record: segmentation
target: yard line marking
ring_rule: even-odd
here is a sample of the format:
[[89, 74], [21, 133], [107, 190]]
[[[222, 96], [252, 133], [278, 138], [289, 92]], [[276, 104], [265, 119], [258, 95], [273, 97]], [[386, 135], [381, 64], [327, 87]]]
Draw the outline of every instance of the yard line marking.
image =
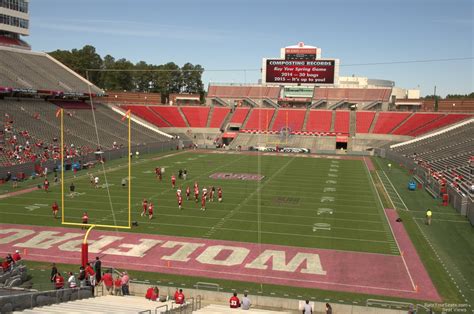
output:
[[[260, 185], [239, 204], [226, 215], [221, 221], [224, 221], [233, 217], [238, 210], [246, 203], [257, 193], [259, 193], [263, 188], [266, 185], [276, 176], [280, 174], [284, 169], [286, 169], [289, 164], [293, 162], [294, 158], [293, 156], [284, 166], [283, 166], [277, 171], [272, 174], [269, 178]], [[217, 226], [215, 226], [204, 236], [209, 236], [211, 235], [220, 228], [219, 227], [215, 228]]]

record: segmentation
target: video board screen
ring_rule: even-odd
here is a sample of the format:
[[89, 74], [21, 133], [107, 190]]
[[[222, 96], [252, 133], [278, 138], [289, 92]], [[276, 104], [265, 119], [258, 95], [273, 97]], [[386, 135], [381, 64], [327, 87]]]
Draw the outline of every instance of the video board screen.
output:
[[293, 60], [271, 59], [266, 59], [265, 80], [266, 83], [278, 83], [311, 84], [334, 84], [335, 68], [335, 60]]

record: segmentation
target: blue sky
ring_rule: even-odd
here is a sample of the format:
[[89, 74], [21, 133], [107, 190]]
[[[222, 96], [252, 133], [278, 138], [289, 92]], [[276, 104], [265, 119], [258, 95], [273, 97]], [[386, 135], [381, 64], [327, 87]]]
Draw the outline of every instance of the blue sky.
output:
[[423, 95], [432, 94], [435, 84], [439, 94], [456, 93], [468, 93], [473, 91], [474, 60], [407, 64], [362, 66], [343, 66], [363, 63], [472, 57], [474, 48], [474, 4], [473, 0], [237, 0], [31, 0], [30, 5], [30, 35], [27, 39], [34, 50], [44, 51], [79, 48], [86, 44], [92, 44], [102, 56], [109, 54], [117, 58], [126, 58], [134, 62], [143, 60], [149, 63], [161, 64], [171, 61], [181, 65], [187, 62], [198, 64], [209, 70], [227, 70], [234, 69], [240, 71], [206, 71], [203, 81], [236, 82], [256, 82], [260, 77], [261, 58], [266, 57], [278, 57], [281, 47], [295, 44], [300, 41], [322, 48], [322, 57], [341, 59], [340, 76], [355, 75], [394, 80], [398, 86], [408, 88], [420, 87]]

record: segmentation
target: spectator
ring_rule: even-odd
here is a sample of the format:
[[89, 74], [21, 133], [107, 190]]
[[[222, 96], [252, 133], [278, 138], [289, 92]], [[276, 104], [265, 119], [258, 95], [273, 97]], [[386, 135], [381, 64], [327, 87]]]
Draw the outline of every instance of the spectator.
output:
[[69, 288], [75, 288], [77, 287], [76, 280], [76, 279], [72, 272], [69, 272], [68, 275], [69, 275], [68, 282]]
[[54, 278], [58, 271], [56, 266], [54, 262], [52, 265], [50, 279], [51, 282], [54, 282]]
[[101, 273], [102, 275], [101, 268], [101, 262], [99, 257], [97, 255], [94, 265], [94, 270], [96, 274], [96, 282], [100, 282], [101, 280]]
[[4, 259], [4, 261], [2, 263], [2, 269], [4, 273], [9, 271], [10, 269], [10, 263], [6, 260], [8, 259]]
[[147, 291], [145, 297], [147, 299], [152, 301], [156, 301], [157, 300], [159, 295], [159, 291], [157, 287], [156, 286], [154, 287], [150, 287]]
[[332, 314], [332, 308], [330, 304], [328, 303], [326, 303], [326, 314]]
[[83, 266], [81, 266], [79, 272], [78, 281], [79, 279], [80, 287], [85, 287], [86, 285], [86, 275], [85, 270]]
[[241, 306], [239, 298], [238, 299], [237, 294], [235, 291], [232, 297], [231, 297], [229, 301], [230, 307], [231, 308], [239, 308]]
[[117, 276], [114, 282], [114, 294], [116, 295], [120, 295], [122, 291], [122, 278], [119, 276]]
[[241, 306], [242, 310], [249, 310], [251, 306], [251, 302], [247, 295], [247, 293], [245, 293], [241, 303]]
[[56, 289], [63, 289], [64, 285], [64, 278], [59, 271], [55, 274], [54, 279], [55, 290]]
[[86, 276], [86, 280], [88, 280], [90, 286], [95, 286], [96, 284], [95, 277], [95, 273], [93, 269], [90, 264], [91, 263], [87, 263], [86, 266], [85, 270]]
[[312, 314], [313, 312], [312, 306], [309, 304], [309, 300], [306, 300], [305, 305], [304, 303], [303, 312], [301, 313], [306, 314]]
[[177, 295], [175, 299], [175, 303], [181, 305], [185, 303], [185, 297], [183, 293], [183, 291], [184, 290], [180, 289], [178, 294]]
[[19, 250], [16, 250], [13, 256], [13, 261], [16, 262], [20, 261], [21, 259], [21, 257], [19, 253]]
[[113, 286], [113, 278], [111, 273], [110, 272], [106, 272], [101, 278], [105, 286], [108, 293], [111, 294], [112, 294]]
[[122, 289], [122, 293], [125, 297], [125, 295], [130, 295], [129, 292], [129, 277], [127, 272], [125, 270], [122, 275], [121, 281]]
[[174, 300], [176, 301], [179, 294], [179, 290], [177, 287], [176, 290], [174, 294]]

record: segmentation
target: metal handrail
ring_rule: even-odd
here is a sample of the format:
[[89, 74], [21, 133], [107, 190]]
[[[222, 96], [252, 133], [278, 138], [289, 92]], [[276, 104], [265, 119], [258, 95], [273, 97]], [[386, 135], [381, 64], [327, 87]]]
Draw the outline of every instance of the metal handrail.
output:
[[210, 287], [217, 289], [216, 290], [216, 291], [220, 291], [221, 289], [220, 285], [215, 283], [203, 282], [197, 282], [195, 285], [195, 286], [199, 291], [199, 287], [202, 286], [207, 287], [205, 286]]
[[373, 305], [388, 306], [389, 309], [393, 308], [391, 307], [404, 308], [413, 308], [414, 306], [412, 303], [404, 302], [393, 301], [376, 299], [367, 299], [366, 302], [366, 307]]
[[[155, 308], [155, 314], [158, 314], [157, 310], [164, 307], [166, 308], [165, 311], [166, 314], [168, 311], [168, 305], [166, 304], [164, 305], [162, 305]], [[158, 312], [160, 313], [163, 311]]]

